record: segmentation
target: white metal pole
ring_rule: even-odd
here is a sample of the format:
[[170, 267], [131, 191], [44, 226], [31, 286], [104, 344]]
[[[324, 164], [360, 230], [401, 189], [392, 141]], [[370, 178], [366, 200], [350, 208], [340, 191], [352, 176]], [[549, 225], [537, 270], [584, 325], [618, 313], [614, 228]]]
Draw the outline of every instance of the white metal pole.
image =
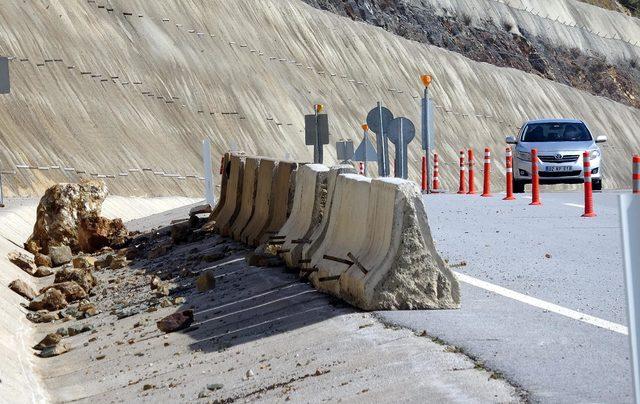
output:
[[209, 139], [204, 139], [202, 145], [202, 151], [204, 167], [205, 189], [205, 199], [212, 208], [215, 207], [215, 201], [214, 190], [212, 165], [211, 154], [211, 144]]

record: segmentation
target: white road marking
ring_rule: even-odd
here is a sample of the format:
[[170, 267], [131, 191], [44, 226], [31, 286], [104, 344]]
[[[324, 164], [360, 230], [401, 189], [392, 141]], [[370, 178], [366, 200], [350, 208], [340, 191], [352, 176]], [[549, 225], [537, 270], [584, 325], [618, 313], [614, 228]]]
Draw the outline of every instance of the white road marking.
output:
[[454, 271], [454, 273], [460, 281], [515, 300], [545, 310], [576, 320], [601, 328], [625, 335], [628, 335], [628, 329], [626, 326], [595, 317], [554, 304], [504, 288], [476, 278]]
[[584, 209], [584, 205], [575, 204], [573, 203], [564, 203], [565, 206], [567, 206], [579, 208]]

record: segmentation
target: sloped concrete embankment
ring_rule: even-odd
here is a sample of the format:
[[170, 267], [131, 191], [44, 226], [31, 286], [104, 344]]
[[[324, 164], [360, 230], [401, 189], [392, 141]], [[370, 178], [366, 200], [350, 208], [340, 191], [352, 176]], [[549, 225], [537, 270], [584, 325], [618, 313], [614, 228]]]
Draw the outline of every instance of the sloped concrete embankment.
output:
[[[262, 244], [256, 251], [261, 253], [268, 252], [282, 256], [288, 266], [300, 271], [301, 276], [308, 277], [316, 289], [340, 298], [363, 310], [418, 309], [447, 309], [459, 307], [460, 297], [458, 284], [452, 273], [435, 250], [417, 185], [409, 181], [387, 178], [374, 180], [353, 173], [353, 167], [338, 166], [332, 169], [316, 164], [302, 166], [295, 173], [295, 181], [284, 181], [291, 164], [286, 162], [276, 162], [277, 169], [268, 168], [258, 169], [257, 181], [250, 177], [246, 182], [227, 181], [227, 197], [221, 204], [233, 204], [220, 207], [220, 211], [240, 211], [232, 224], [225, 215], [212, 215], [211, 221], [219, 231], [236, 223], [235, 234], [242, 234], [249, 227], [249, 236], [244, 241], [252, 245]], [[230, 179], [247, 172], [263, 166], [264, 160], [249, 157], [244, 164], [231, 165]], [[277, 232], [273, 229], [284, 212], [291, 212]], [[249, 211], [254, 211], [244, 229], [239, 231]], [[238, 198], [238, 193], [244, 193], [245, 198]], [[252, 189], [240, 188], [245, 185], [256, 188]], [[273, 173], [270, 179], [266, 172]], [[271, 191], [267, 196], [265, 188]]]

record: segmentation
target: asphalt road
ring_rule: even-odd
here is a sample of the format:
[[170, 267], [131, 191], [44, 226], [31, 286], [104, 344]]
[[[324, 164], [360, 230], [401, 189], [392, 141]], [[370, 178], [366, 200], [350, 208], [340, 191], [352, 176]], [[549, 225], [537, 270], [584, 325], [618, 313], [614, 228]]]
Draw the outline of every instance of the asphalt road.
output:
[[[378, 312], [384, 320], [417, 330], [425, 330], [484, 362], [487, 367], [500, 372], [510, 381], [528, 391], [533, 402], [631, 402], [632, 396], [628, 338], [625, 334], [627, 322], [617, 193], [595, 194], [596, 218], [581, 218], [582, 192], [566, 193], [542, 193], [542, 206], [529, 206], [530, 199], [520, 195], [517, 201], [502, 201], [503, 194], [489, 198], [455, 195], [430, 195], [425, 197], [425, 204], [436, 245], [442, 256], [454, 266], [467, 262], [453, 270], [469, 277], [462, 283], [462, 309], [453, 311]], [[530, 297], [541, 299], [531, 304]], [[546, 308], [547, 303], [558, 305]], [[493, 291], [496, 285], [500, 294]]]

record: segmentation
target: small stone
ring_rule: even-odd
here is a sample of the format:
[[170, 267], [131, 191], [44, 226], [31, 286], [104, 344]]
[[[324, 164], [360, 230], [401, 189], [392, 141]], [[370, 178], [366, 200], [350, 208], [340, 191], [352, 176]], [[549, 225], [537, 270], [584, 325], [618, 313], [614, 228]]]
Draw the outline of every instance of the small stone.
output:
[[40, 253], [36, 253], [34, 257], [34, 261], [35, 265], [39, 267], [42, 266], [48, 267], [52, 267], [52, 262], [51, 258], [47, 255]]
[[52, 285], [41, 290], [40, 293], [44, 293], [49, 290], [56, 289], [62, 292], [67, 302], [75, 302], [79, 300], [83, 299], [87, 297], [87, 293], [77, 282], [73, 281], [67, 281], [60, 283], [56, 283]]
[[100, 355], [95, 358], [97, 360], [102, 360], [106, 358], [106, 355]]
[[143, 388], [143, 392], [144, 391], [150, 390], [155, 388], [157, 386], [150, 384], [144, 384]]
[[223, 384], [217, 383], [212, 383], [214, 384], [209, 384], [207, 385], [207, 389], [211, 391], [214, 391], [222, 389], [224, 387]]
[[46, 348], [53, 347], [62, 341], [63, 337], [59, 334], [57, 333], [51, 333], [46, 336], [37, 344], [33, 347], [33, 349], [38, 350], [42, 350]]
[[32, 300], [36, 296], [36, 292], [25, 282], [19, 279], [16, 279], [9, 284], [9, 288], [14, 292], [27, 299], [28, 300]]
[[205, 398], [209, 397], [210, 394], [205, 390], [204, 390], [199, 393], [198, 398]]
[[191, 309], [175, 313], [164, 318], [157, 322], [157, 326], [160, 331], [167, 333], [173, 332], [188, 328], [192, 324], [194, 320], [194, 311]]
[[68, 304], [65, 298], [63, 293], [57, 289], [53, 288], [46, 291], [33, 299], [28, 306], [30, 310], [36, 311], [41, 310], [47, 310], [52, 311], [59, 310], [65, 308]]
[[68, 263], [72, 261], [73, 255], [70, 247], [66, 245], [59, 246], [49, 246], [49, 257], [51, 258], [52, 264], [55, 267], [63, 265]]
[[83, 333], [93, 330], [94, 328], [93, 326], [88, 324], [84, 324], [84, 325], [71, 326], [67, 328], [68, 335], [71, 337]]
[[214, 288], [216, 284], [215, 274], [211, 271], [206, 271], [196, 279], [196, 287], [199, 292], [205, 292]]
[[165, 308], [173, 306], [173, 304], [171, 300], [169, 298], [165, 297], [159, 300], [159, 305], [163, 308]]
[[177, 305], [184, 304], [186, 302], [186, 298], [184, 297], [176, 297], [174, 300], [174, 304]]
[[169, 296], [170, 292], [170, 287], [167, 283], [163, 283], [157, 286], [155, 293], [157, 297], [168, 296]]
[[130, 307], [120, 308], [122, 309], [117, 309], [115, 312], [116, 318], [121, 319], [125, 318], [138, 314], [140, 311], [139, 307], [131, 306]]
[[94, 257], [88, 256], [78, 256], [74, 258], [73, 258], [72, 262], [74, 268], [94, 268], [97, 261], [98, 260]]
[[149, 283], [151, 290], [155, 290], [161, 283], [161, 279], [157, 276], [153, 276]]
[[22, 253], [18, 251], [11, 251], [7, 256], [10, 262], [17, 266], [24, 271], [32, 275], [34, 274], [37, 268], [34, 262], [27, 255]]
[[59, 313], [51, 313], [44, 311], [39, 311], [34, 313], [32, 312], [27, 313], [26, 316], [28, 320], [34, 323], [50, 323], [60, 319]]
[[245, 376], [246, 378], [250, 378], [254, 376], [254, 373], [252, 369], [250, 369], [246, 372]]
[[117, 257], [112, 260], [112, 261], [109, 267], [113, 270], [120, 269], [125, 267], [129, 264], [128, 263], [125, 257]]
[[171, 237], [174, 243], [175, 244], [179, 244], [188, 241], [192, 232], [192, 228], [188, 220], [183, 222], [177, 223], [171, 226]]
[[53, 272], [51, 268], [46, 266], [39, 266], [36, 270], [33, 275], [36, 277], [45, 277], [49, 276], [53, 274]]
[[546, 253], [545, 256], [545, 258], [549, 259], [552, 258], [552, 255], [548, 253]]
[[53, 282], [60, 283], [69, 281], [73, 281], [80, 285], [88, 294], [92, 289], [93, 287], [97, 285], [97, 280], [93, 275], [90, 268], [64, 268], [57, 272]]
[[68, 332], [67, 328], [62, 327], [57, 329], [56, 333], [64, 337], [69, 335]]
[[43, 349], [38, 355], [39, 356], [43, 358], [48, 358], [60, 355], [65, 353], [69, 351], [69, 349], [65, 344], [61, 343], [57, 344], [57, 345]]

